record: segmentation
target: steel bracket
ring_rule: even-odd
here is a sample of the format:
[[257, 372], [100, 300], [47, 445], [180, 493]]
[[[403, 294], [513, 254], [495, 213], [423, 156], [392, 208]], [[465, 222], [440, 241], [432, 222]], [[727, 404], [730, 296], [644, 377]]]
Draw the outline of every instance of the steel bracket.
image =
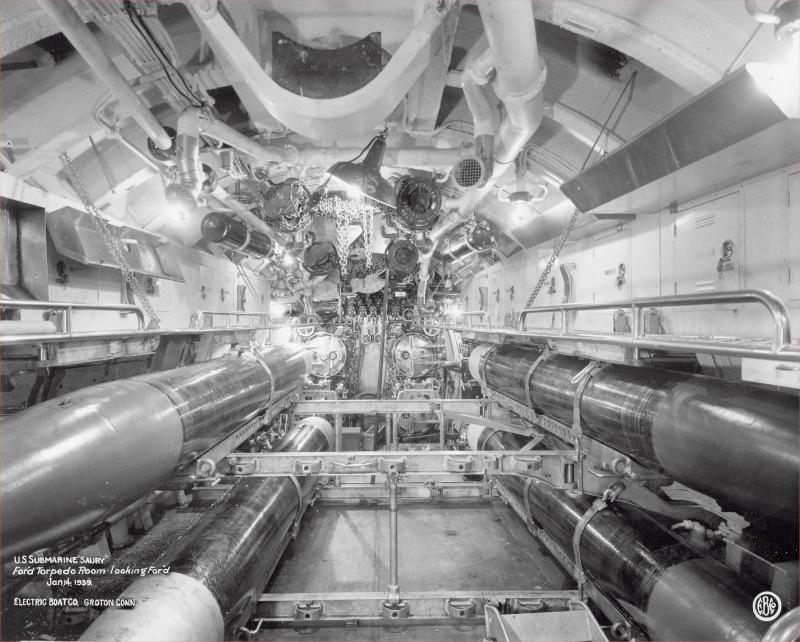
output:
[[291, 533], [291, 538], [295, 539], [299, 531], [301, 521], [307, 507], [308, 506], [307, 497], [304, 493], [299, 481], [296, 476], [292, 475], [289, 478], [295, 487], [298, 494], [299, 501], [298, 505], [299, 509], [293, 523]]
[[407, 461], [405, 457], [392, 458], [380, 457], [378, 460], [378, 470], [383, 473], [390, 474], [402, 474], [406, 472], [407, 468]]
[[477, 610], [476, 607], [475, 601], [471, 599], [446, 599], [445, 602], [446, 610], [451, 617], [458, 618], [467, 618], [473, 616]]
[[506, 396], [488, 389], [485, 391], [489, 399], [497, 404], [509, 409], [520, 416], [546, 431], [569, 443], [575, 443], [575, 437], [571, 428], [545, 415], [538, 415], [535, 411], [523, 404]]
[[245, 475], [254, 473], [256, 470], [256, 460], [252, 458], [241, 458], [237, 457], [230, 460], [232, 471], [238, 475]]
[[573, 548], [573, 556], [577, 581], [581, 590], [586, 580], [585, 574], [582, 567], [580, 545], [583, 533], [591, 520], [596, 514], [607, 508], [609, 504], [613, 502], [625, 488], [625, 485], [620, 482], [616, 482], [607, 488], [602, 497], [596, 499], [588, 510], [583, 515], [576, 526], [573, 536], [572, 544]]
[[543, 458], [539, 455], [534, 455], [529, 457], [525, 456], [514, 456], [514, 469], [518, 472], [524, 474], [529, 474], [542, 469], [543, 463]]
[[345, 461], [331, 461], [330, 466], [336, 471], [359, 472], [357, 471], [368, 470], [374, 467], [374, 463], [369, 461], [359, 462], [354, 462], [352, 456]]
[[313, 458], [311, 459], [301, 459], [295, 462], [295, 470], [297, 475], [306, 475], [315, 474], [321, 472], [323, 467], [322, 459], [318, 458]]
[[386, 601], [381, 605], [381, 614], [384, 619], [401, 619], [409, 617], [409, 609], [408, 604], [404, 601], [394, 603]]
[[323, 603], [314, 601], [315, 602], [304, 602], [300, 603], [296, 606], [295, 619], [300, 620], [319, 620], [323, 618], [324, 607]]
[[474, 460], [470, 457], [461, 457], [452, 455], [448, 455], [444, 457], [445, 468], [451, 472], [462, 473], [468, 473], [474, 469]]
[[535, 371], [543, 361], [547, 359], [551, 354], [550, 346], [546, 346], [544, 350], [531, 366], [528, 371], [525, 378], [525, 391], [527, 400], [532, 412], [536, 414], [533, 410], [533, 400], [530, 393], [530, 382]]

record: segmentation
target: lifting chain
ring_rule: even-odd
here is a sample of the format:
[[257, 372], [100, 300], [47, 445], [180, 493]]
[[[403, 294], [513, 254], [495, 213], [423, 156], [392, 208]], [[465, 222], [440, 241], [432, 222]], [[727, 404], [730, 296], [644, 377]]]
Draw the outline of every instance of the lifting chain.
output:
[[94, 222], [107, 248], [142, 307], [150, 318], [149, 328], [159, 328], [160, 320], [136, 276], [132, 271], [120, 247], [118, 238], [113, 235], [106, 221], [89, 196], [69, 156], [65, 152], [59, 155], [65, 171], [67, 180], [82, 202], [87, 212]]
[[548, 278], [550, 273], [560, 254], [581, 213], [578, 209], [575, 209], [569, 220], [565, 225], [551, 255], [548, 260], [525, 306], [528, 309], [532, 307], [537, 297]]
[[349, 215], [344, 211], [338, 211], [336, 217], [337, 241], [337, 249], [342, 279], [346, 279], [348, 275], [348, 257], [349, 245], [348, 241], [349, 221]]
[[365, 252], [366, 265], [367, 269], [372, 269], [372, 234], [373, 226], [374, 208], [368, 207], [362, 208], [361, 217], [361, 223], [362, 227]]

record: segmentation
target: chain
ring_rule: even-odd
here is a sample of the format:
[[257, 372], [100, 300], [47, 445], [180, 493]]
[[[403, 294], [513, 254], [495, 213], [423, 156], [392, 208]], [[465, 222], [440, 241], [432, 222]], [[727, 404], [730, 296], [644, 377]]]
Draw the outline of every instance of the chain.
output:
[[580, 215], [580, 211], [575, 209], [569, 220], [565, 225], [551, 255], [546, 264], [526, 304], [526, 308], [531, 308], [545, 283], [563, 248]]
[[394, 391], [394, 387], [398, 380], [394, 362], [393, 353], [396, 343], [396, 339], [392, 339], [390, 344], [389, 339], [388, 329], [384, 327], [384, 341], [387, 341], [387, 348], [384, 357], [386, 360], [384, 366], [385, 373], [384, 384], [384, 389], [388, 382], [390, 390]]
[[120, 247], [118, 239], [112, 233], [106, 221], [89, 196], [69, 156], [65, 152], [59, 155], [65, 171], [68, 182], [79, 197], [88, 213], [94, 222], [109, 252], [115, 261], [134, 294], [150, 318], [150, 327], [159, 328], [160, 320], [136, 276], [131, 270]]
[[348, 272], [348, 254], [349, 246], [348, 242], [349, 216], [345, 211], [339, 211], [336, 216], [337, 236], [337, 249], [342, 279], [347, 278]]
[[366, 268], [371, 269], [373, 264], [372, 255], [372, 238], [374, 210], [373, 208], [364, 208], [362, 211], [362, 220], [363, 238], [365, 250]]

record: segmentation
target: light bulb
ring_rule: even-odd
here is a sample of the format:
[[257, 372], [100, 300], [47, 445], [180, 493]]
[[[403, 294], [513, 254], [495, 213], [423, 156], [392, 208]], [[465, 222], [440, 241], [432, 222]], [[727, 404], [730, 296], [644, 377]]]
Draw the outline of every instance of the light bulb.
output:
[[363, 195], [363, 191], [356, 186], [348, 184], [346, 188], [346, 193], [349, 199], [354, 200], [359, 200]]
[[277, 302], [271, 302], [269, 310], [270, 310], [270, 316], [274, 319], [280, 319], [284, 317], [288, 308], [285, 304]]
[[747, 71], [753, 78], [760, 90], [764, 92], [788, 118], [800, 118], [800, 31], [795, 31], [791, 36], [788, 56], [779, 62], [771, 63], [750, 63], [746, 65]]
[[527, 201], [517, 201], [513, 207], [514, 214], [518, 221], [522, 221], [526, 220], [532, 216], [533, 211], [530, 205]]

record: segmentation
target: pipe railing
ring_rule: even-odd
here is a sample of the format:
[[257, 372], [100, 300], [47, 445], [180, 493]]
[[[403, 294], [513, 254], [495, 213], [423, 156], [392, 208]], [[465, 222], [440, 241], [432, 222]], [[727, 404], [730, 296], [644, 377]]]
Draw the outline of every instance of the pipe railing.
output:
[[622, 302], [596, 303], [571, 303], [522, 309], [517, 324], [519, 330], [524, 330], [526, 317], [531, 314], [559, 312], [561, 323], [559, 335], [563, 336], [569, 332], [568, 313], [581, 311], [627, 309], [632, 313], [632, 326], [631, 331], [634, 338], [641, 338], [641, 313], [643, 309], [655, 307], [671, 307], [720, 304], [759, 303], [769, 311], [773, 322], [773, 346], [779, 349], [791, 344], [790, 324], [787, 310], [782, 301], [769, 292], [762, 290], [741, 290], [734, 291], [638, 298]]
[[[590, 343], [614, 345], [633, 349], [636, 360], [640, 349], [697, 352], [730, 356], [780, 360], [800, 362], [800, 346], [793, 345], [788, 311], [783, 302], [766, 290], [740, 290], [736, 291], [640, 298], [625, 301], [605, 303], [571, 303], [522, 309], [515, 330], [495, 329], [494, 332], [517, 336], [549, 338], [560, 338]], [[648, 334], [643, 330], [642, 311], [656, 307], [679, 307], [721, 304], [744, 304], [758, 303], [769, 312], [773, 325], [771, 338], [736, 337], [728, 340], [679, 337], [671, 338], [665, 335]], [[570, 327], [570, 314], [597, 310], [627, 310], [633, 315], [630, 331], [623, 334], [607, 334], [575, 330]], [[541, 313], [557, 313], [561, 324], [554, 330], [543, 328], [528, 328], [525, 323], [528, 316]], [[468, 322], [461, 330], [477, 330]]]
[[[82, 332], [74, 332], [70, 334], [48, 333], [40, 333], [0, 336], [0, 347], [5, 347], [25, 345], [37, 345], [77, 343], [91, 341], [118, 341], [156, 339], [171, 336], [222, 333], [227, 331], [243, 332], [275, 329], [270, 327], [252, 326], [254, 327], [241, 326], [227, 329], [223, 327], [159, 329], [94, 331]], [[263, 341], [260, 345], [269, 345], [269, 341]]]
[[491, 327], [491, 319], [486, 311], [477, 310], [475, 311], [466, 311], [460, 314], [464, 317], [466, 323], [466, 327], [469, 329], [473, 329], [472, 320], [475, 317], [480, 317], [482, 323], [486, 323], [487, 328]]
[[[198, 328], [211, 328], [215, 327], [234, 328], [257, 328], [264, 329], [269, 328], [271, 324], [269, 314], [265, 312], [222, 311], [215, 311], [205, 310], [197, 312], [197, 319], [196, 323]], [[214, 326], [214, 317], [224, 316], [224, 326]], [[246, 324], [240, 321], [243, 317], [246, 321]], [[259, 319], [263, 322], [253, 324]]]
[[[29, 310], [41, 310], [53, 313], [62, 313], [60, 321], [60, 331], [53, 333], [42, 333], [42, 336], [52, 339], [59, 339], [73, 335], [73, 310], [79, 310], [101, 312], [118, 312], [122, 314], [136, 314], [139, 330], [143, 330], [147, 327], [142, 309], [138, 306], [130, 304], [91, 304], [75, 302], [61, 302], [9, 299], [0, 301], [0, 308], [6, 309]], [[2, 337], [3, 339], [23, 337], [27, 335], [18, 335], [13, 337]]]

